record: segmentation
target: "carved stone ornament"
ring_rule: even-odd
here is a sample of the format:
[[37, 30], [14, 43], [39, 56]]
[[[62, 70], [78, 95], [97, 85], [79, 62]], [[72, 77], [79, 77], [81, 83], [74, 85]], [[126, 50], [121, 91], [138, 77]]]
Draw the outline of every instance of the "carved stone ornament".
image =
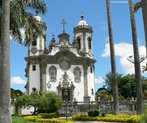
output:
[[66, 70], [70, 68], [70, 63], [69, 62], [65, 60], [61, 60], [59, 64], [60, 67], [64, 70]]
[[34, 55], [37, 51], [37, 48], [35, 47], [31, 48], [32, 55], [33, 53]]

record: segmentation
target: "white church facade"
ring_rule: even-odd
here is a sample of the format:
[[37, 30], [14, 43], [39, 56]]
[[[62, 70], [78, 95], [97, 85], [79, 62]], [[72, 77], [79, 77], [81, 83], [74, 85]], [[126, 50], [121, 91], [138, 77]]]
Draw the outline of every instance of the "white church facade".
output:
[[[40, 91], [51, 91], [56, 92], [62, 96], [63, 100], [74, 101], [89, 101], [87, 100], [94, 101], [95, 99], [95, 74], [94, 65], [96, 61], [94, 58], [93, 54], [92, 27], [88, 25], [86, 21], [84, 20], [84, 16], [81, 16], [81, 20], [79, 21], [77, 26], [73, 28], [74, 38], [71, 44], [70, 37], [65, 31], [63, 28], [63, 32], [58, 36], [59, 40], [60, 41], [56, 41], [55, 37], [53, 36], [48, 47], [46, 47], [46, 39], [41, 35], [34, 35], [32, 38], [32, 42], [29, 44], [28, 49], [28, 55], [25, 59], [27, 62], [26, 73], [27, 81], [26, 90], [29, 94], [31, 92], [33, 88], [35, 88]], [[64, 27], [64, 22], [63, 25]]]

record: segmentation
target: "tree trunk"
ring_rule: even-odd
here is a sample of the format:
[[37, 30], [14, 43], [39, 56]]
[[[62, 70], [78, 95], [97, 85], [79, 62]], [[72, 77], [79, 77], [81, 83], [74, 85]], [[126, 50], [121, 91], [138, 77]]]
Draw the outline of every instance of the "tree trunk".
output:
[[111, 71], [113, 75], [113, 85], [112, 89], [113, 87], [113, 92], [114, 106], [114, 114], [119, 114], [119, 106], [118, 91], [118, 86], [116, 74], [116, 68], [115, 61], [115, 57], [114, 42], [113, 35], [112, 26], [111, 17], [110, 4], [110, 0], [106, 0], [107, 12], [108, 23], [109, 33], [109, 37], [110, 49], [111, 63]]
[[136, 89], [137, 105], [137, 114], [143, 113], [142, 112], [143, 108], [143, 104], [142, 89], [141, 74], [140, 65], [139, 52], [138, 47], [137, 34], [135, 20], [134, 13], [134, 9], [132, 0], [129, 0], [130, 16], [131, 23], [132, 33], [133, 44], [134, 58], [135, 75], [136, 85]]
[[1, 37], [1, 45], [0, 58], [1, 56], [0, 63], [0, 123], [11, 123], [11, 118], [10, 95], [10, 40], [9, 42], [10, 38], [9, 32], [10, 24], [10, 0], [2, 0], [2, 20]]
[[147, 55], [147, 0], [142, 0], [142, 12], [144, 24], [145, 37], [146, 47], [146, 57]]

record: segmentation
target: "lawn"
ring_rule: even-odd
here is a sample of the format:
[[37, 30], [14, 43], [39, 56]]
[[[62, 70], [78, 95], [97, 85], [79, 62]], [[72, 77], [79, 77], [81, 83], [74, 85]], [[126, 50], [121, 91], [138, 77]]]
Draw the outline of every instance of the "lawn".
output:
[[23, 117], [19, 116], [12, 116], [12, 123], [41, 123], [39, 122], [31, 122], [24, 119]]

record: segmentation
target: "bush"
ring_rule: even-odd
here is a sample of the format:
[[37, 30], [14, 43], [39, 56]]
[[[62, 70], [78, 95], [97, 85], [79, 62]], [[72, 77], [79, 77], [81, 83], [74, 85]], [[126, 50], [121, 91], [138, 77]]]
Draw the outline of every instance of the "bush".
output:
[[28, 107], [26, 108], [34, 107], [34, 109], [33, 114], [46, 113], [53, 113], [58, 111], [62, 106], [62, 100], [61, 96], [54, 92], [42, 92], [38, 93], [40, 92], [34, 90], [32, 93], [25, 95], [21, 96], [16, 99], [16, 103], [15, 104], [20, 107], [26, 107], [24, 108]]
[[141, 121], [139, 122], [143, 123], [147, 123], [147, 107], [145, 107], [143, 114], [141, 116]]
[[24, 119], [29, 121], [36, 122], [40, 122], [43, 123], [41, 122], [46, 123], [74, 123], [71, 121], [67, 121], [54, 118], [50, 119], [44, 119], [39, 116], [28, 116], [24, 117]]
[[99, 116], [100, 112], [101, 111], [94, 109], [96, 110], [89, 110], [88, 112], [88, 116], [92, 117], [96, 117]]
[[41, 113], [38, 115], [42, 118], [56, 118], [57, 116], [57, 114], [55, 113]]
[[84, 121], [99, 121], [114, 122], [123, 122], [127, 123], [125, 122], [130, 123], [141, 123], [139, 122], [141, 117], [140, 115], [132, 115], [118, 114], [120, 115], [107, 114], [103, 117], [101, 116], [95, 117], [91, 117], [85, 114], [79, 114], [77, 115], [73, 115], [72, 118], [73, 120]]

